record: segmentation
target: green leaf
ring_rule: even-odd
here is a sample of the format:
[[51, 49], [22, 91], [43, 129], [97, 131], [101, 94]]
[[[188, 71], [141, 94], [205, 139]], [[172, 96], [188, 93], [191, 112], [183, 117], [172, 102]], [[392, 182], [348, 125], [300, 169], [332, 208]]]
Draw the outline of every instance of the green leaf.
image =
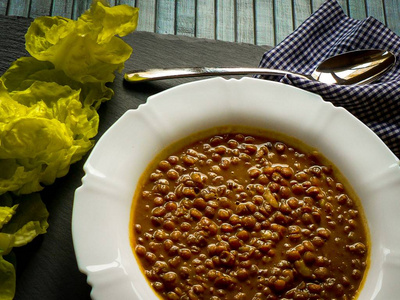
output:
[[124, 5], [109, 7], [106, 1], [95, 0], [89, 10], [76, 21], [60, 17], [38, 17], [31, 24], [26, 35], [26, 48], [33, 57], [23, 57], [14, 62], [0, 79], [0, 194], [11, 191], [18, 195], [41, 191], [45, 185], [52, 184], [56, 178], [66, 175], [71, 164], [81, 159], [94, 145], [93, 139], [98, 131], [99, 118], [97, 110], [103, 102], [112, 98], [114, 92], [105, 84], [114, 80], [116, 71], [120, 71], [132, 52], [132, 48], [116, 35], [123, 36], [136, 29], [139, 9]]
[[[32, 57], [21, 57], [12, 63], [10, 67], [1, 77], [5, 87], [8, 92], [16, 91], [17, 90], [22, 91], [30, 87], [32, 83], [38, 80], [41, 81], [54, 81], [61, 77], [62, 77], [63, 71], [56, 71], [53, 64], [49, 62], [45, 61], [40, 61]], [[65, 74], [63, 76], [67, 78]]]
[[8, 223], [3, 226], [2, 233], [5, 234], [10, 234], [14, 236], [14, 240], [13, 247], [19, 247], [25, 245], [31, 241], [40, 234], [46, 233], [46, 231], [49, 225], [47, 221], [49, 214], [38, 193], [22, 196], [17, 199], [18, 204], [18, 208], [15, 215], [13, 217]]
[[26, 50], [37, 60], [51, 62], [57, 70], [63, 70], [67, 76], [82, 83], [93, 82], [110, 82], [114, 80], [114, 71], [122, 69], [125, 61], [131, 56], [132, 48], [122, 40], [114, 36], [117, 35], [123, 36], [135, 30], [137, 25], [138, 17], [138, 9], [125, 5], [120, 5], [110, 8], [105, 1], [93, 1], [91, 8], [76, 21], [60, 17], [38, 17], [32, 23], [26, 35]]
[[[11, 248], [22, 246], [33, 240], [37, 235], [45, 233], [49, 225], [47, 221], [49, 214], [39, 195], [31, 193], [42, 190], [43, 186], [53, 183], [56, 178], [66, 175], [71, 164], [81, 159], [94, 144], [93, 138], [98, 132], [99, 117], [96, 111], [104, 101], [110, 100], [114, 92], [105, 84], [114, 80], [114, 71], [121, 71], [126, 60], [130, 57], [133, 48], [114, 35], [124, 36], [136, 29], [138, 17], [138, 9], [124, 5], [110, 7], [105, 0], [93, 0], [91, 8], [76, 21], [60, 17], [38, 17], [31, 24], [26, 35], [26, 48], [32, 57], [23, 57], [15, 61], [11, 66], [0, 78], [0, 300], [13, 299], [15, 292], [15, 267], [10, 261], [15, 261]], [[28, 195], [16, 197], [10, 195], [17, 195]]]
[[15, 235], [6, 233], [0, 232], [0, 255], [8, 255], [14, 246], [15, 242]]
[[109, 42], [114, 35], [124, 36], [135, 30], [137, 26], [139, 9], [126, 5], [120, 5], [113, 7], [109, 7], [107, 1], [94, 0], [89, 10], [79, 17], [78, 22], [78, 27], [80, 32], [90, 33], [93, 37], [100, 44]]
[[0, 206], [0, 229], [2, 229], [3, 225], [9, 222], [12, 217], [16, 212], [18, 205], [14, 205], [13, 207], [4, 206]]
[[6, 260], [1, 256], [0, 257], [0, 300], [10, 300], [14, 298], [16, 286], [16, 277], [14, 265]]
[[[28, 89], [21, 91], [13, 91], [8, 99], [0, 102], [0, 153], [0, 180], [0, 194], [9, 191], [14, 191], [19, 194], [34, 192], [43, 189], [41, 183], [50, 184], [54, 182], [55, 178], [63, 176], [67, 173], [71, 164], [81, 159], [84, 154], [93, 147], [93, 138], [97, 133], [98, 129], [99, 117], [97, 113], [92, 107], [82, 104], [80, 97], [81, 91], [52, 82], [35, 81]], [[99, 92], [89, 93], [87, 97], [97, 96]]]

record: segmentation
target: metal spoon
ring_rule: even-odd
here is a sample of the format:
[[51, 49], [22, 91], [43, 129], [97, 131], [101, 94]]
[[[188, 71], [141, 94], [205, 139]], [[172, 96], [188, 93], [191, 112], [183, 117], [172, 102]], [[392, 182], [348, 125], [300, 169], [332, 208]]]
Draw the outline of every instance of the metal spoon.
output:
[[281, 76], [288, 75], [292, 75], [311, 80], [331, 84], [339, 84], [344, 85], [369, 83], [375, 80], [388, 70], [395, 64], [396, 60], [395, 56], [389, 51], [373, 49], [374, 50], [359, 50], [347, 52], [336, 56], [331, 57], [321, 63], [311, 75], [301, 74], [288, 71], [263, 68], [225, 67], [203, 67], [181, 68], [159, 69], [152, 69], [136, 71], [124, 74], [124, 79], [129, 82], [138, 82], [187, 77], [229, 75], [246, 75], [251, 74], [274, 75]]

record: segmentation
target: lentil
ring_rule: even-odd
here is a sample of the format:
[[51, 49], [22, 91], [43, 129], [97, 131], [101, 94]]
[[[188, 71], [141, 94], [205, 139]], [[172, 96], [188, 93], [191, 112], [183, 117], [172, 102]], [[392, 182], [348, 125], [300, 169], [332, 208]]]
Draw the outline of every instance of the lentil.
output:
[[136, 195], [134, 208], [132, 212], [132, 243], [134, 252], [154, 290], [164, 299], [338, 299], [355, 299], [367, 269], [369, 252], [367, 230], [361, 208], [356, 197], [333, 166], [316, 152], [299, 150], [285, 141], [240, 133], [227, 133], [214, 136], [192, 143], [154, 163], [154, 167], [143, 178], [143, 187]]

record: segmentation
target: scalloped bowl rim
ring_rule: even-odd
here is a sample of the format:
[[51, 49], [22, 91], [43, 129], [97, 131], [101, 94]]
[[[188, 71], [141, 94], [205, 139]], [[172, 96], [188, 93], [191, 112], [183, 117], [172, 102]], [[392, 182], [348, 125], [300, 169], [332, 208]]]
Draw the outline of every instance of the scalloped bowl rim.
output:
[[85, 175], [82, 180], [82, 186], [76, 190], [73, 209], [72, 226], [73, 241], [79, 270], [87, 275], [87, 281], [92, 287], [91, 298], [96, 299], [158, 299], [144, 277], [133, 254], [129, 238], [129, 224], [131, 204], [136, 184], [148, 164], [159, 152], [172, 143], [192, 134], [210, 128], [226, 125], [240, 125], [266, 129], [292, 136], [321, 151], [330, 161], [334, 163], [348, 180], [360, 198], [367, 218], [371, 236], [371, 258], [369, 270], [358, 300], [389, 299], [400, 293], [400, 285], [396, 282], [400, 276], [400, 219], [396, 218], [400, 210], [400, 173], [399, 160], [371, 130], [343, 108], [337, 108], [317, 95], [284, 84], [257, 79], [247, 78], [226, 80], [218, 77], [180, 85], [150, 97], [147, 102], [135, 110], [129, 110], [107, 130], [97, 143], [84, 166]]

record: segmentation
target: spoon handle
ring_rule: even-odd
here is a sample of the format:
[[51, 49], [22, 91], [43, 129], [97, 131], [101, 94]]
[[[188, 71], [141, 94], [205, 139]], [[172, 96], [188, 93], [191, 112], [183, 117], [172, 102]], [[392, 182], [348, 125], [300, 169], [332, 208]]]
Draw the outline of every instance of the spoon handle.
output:
[[163, 79], [167, 79], [188, 77], [207, 76], [230, 75], [246, 75], [251, 74], [274, 75], [280, 76], [289, 75], [293, 75], [301, 77], [307, 79], [313, 79], [305, 75], [287, 71], [263, 68], [255, 68], [233, 67], [192, 67], [190, 68], [178, 68], [156, 69], [140, 70], [131, 72], [124, 75], [124, 79], [129, 82], [139, 82], [156, 80]]

